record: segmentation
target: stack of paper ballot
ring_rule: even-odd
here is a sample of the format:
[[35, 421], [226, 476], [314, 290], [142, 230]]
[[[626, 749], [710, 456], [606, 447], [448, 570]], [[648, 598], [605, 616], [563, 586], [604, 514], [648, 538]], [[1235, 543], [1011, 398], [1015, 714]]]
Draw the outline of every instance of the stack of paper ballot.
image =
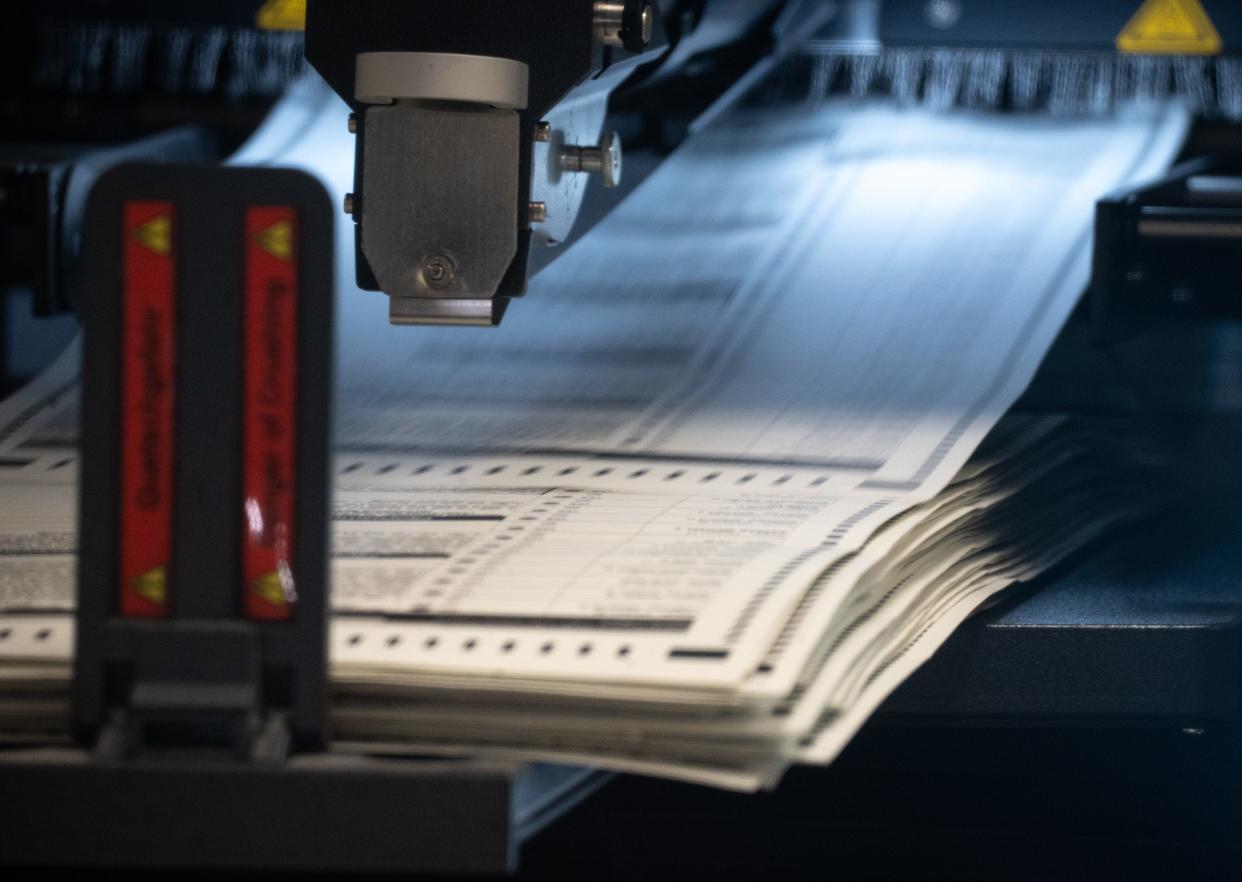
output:
[[[617, 210], [540, 275], [497, 332], [385, 327], [385, 298], [352, 289], [352, 229], [340, 229], [340, 358], [331, 645], [336, 749], [528, 758], [598, 765], [739, 788], [771, 786], [791, 762], [829, 762], [879, 704], [977, 608], [1004, 587], [1034, 577], [1139, 510], [1150, 455], [1134, 433], [1100, 421], [1005, 415], [1031, 378], [1088, 282], [1093, 204], [1106, 191], [1160, 174], [1181, 147], [1186, 116], [1172, 107], [1135, 108], [1105, 120], [1073, 120], [802, 103], [743, 104], [695, 136]], [[72, 639], [77, 360], [74, 351], [0, 409], [0, 629], [0, 728], [15, 738], [64, 736]], [[342, 194], [352, 178], [352, 149], [337, 99], [306, 89], [282, 105], [236, 161], [301, 165]]]
[[[1140, 450], [1084, 427], [1015, 420], [1004, 424], [992, 443], [942, 493], [886, 522], [856, 551], [830, 555], [832, 562], [799, 596], [791, 596], [769, 627], [743, 642], [726, 639], [713, 646], [663, 637], [658, 652], [643, 652], [638, 639], [582, 629], [521, 639], [502, 629], [441, 630], [439, 638], [397, 625], [337, 625], [335, 731], [344, 741], [390, 750], [496, 753], [594, 763], [738, 787], [772, 784], [791, 761], [829, 762], [882, 700], [972, 611], [1002, 587], [1036, 575], [1116, 523], [1134, 516], [1143, 502], [1134, 488]], [[414, 661], [435, 654], [444, 638], [489, 658], [469, 674]], [[670, 510], [668, 501], [601, 499], [585, 503], [606, 512]], [[544, 504], [580, 505], [582, 493], [552, 494]], [[728, 508], [755, 513], [755, 507], [733, 498]]]

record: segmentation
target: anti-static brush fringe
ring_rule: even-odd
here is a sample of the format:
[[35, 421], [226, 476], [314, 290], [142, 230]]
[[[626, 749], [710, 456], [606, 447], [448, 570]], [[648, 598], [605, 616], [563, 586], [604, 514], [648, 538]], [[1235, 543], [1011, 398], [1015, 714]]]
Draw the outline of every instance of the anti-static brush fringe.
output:
[[164, 26], [95, 24], [58, 28], [42, 32], [35, 86], [75, 94], [117, 94], [152, 90], [171, 95], [214, 96], [230, 99], [277, 96], [304, 71], [303, 36], [300, 32], [258, 30], [217, 26], [195, 28]]
[[861, 98], [887, 96], [900, 104], [928, 106], [939, 109], [965, 107], [977, 109], [1048, 112], [1055, 115], [1100, 115], [1132, 100], [1180, 100], [1201, 117], [1242, 120], [1242, 57], [1120, 55], [1115, 53], [1054, 51], [1038, 52], [991, 49], [859, 49], [826, 42], [813, 42], [803, 49], [797, 62], [787, 66], [771, 87], [786, 95], [800, 94], [815, 102], [837, 94]]

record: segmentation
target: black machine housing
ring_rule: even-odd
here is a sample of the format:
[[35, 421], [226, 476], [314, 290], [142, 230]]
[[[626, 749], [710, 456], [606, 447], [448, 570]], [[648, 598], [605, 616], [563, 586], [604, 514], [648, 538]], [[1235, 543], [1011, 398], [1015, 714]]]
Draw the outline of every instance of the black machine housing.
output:
[[[518, 204], [525, 207], [530, 201], [536, 126], [575, 89], [592, 90], [592, 81], [609, 72], [614, 85], [621, 80], [616, 75], [654, 57], [654, 50], [664, 44], [662, 30], [657, 27], [650, 42], [635, 39], [636, 17], [647, 4], [630, 0], [625, 4], [627, 29], [622, 31], [623, 47], [600, 44], [593, 36], [594, 4], [591, 0], [525, 0], [521, 4], [496, 0], [463, 0], [451, 4], [411, 3], [392, 0], [310, 0], [307, 13], [306, 52], [308, 61], [355, 111], [354, 120], [358, 141], [354, 193], [364, 192], [365, 105], [355, 98], [355, 65], [358, 54], [372, 52], [412, 52], [449, 53], [510, 59], [526, 64], [530, 72], [529, 102], [520, 115]], [[497, 322], [509, 299], [524, 294], [532, 236], [528, 223], [520, 223], [517, 255], [494, 295]], [[357, 284], [366, 291], [381, 289], [362, 249], [362, 218], [355, 204]]]

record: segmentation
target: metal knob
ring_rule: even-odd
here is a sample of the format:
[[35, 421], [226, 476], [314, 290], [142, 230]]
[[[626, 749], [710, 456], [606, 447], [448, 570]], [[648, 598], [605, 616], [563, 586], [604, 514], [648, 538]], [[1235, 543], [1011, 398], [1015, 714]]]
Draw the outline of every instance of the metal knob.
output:
[[602, 175], [604, 186], [610, 188], [617, 186], [621, 183], [623, 166], [622, 161], [622, 145], [620, 137], [615, 131], [608, 134], [599, 147], [566, 147], [561, 158], [561, 169], [568, 172], [579, 172], [598, 173]]
[[649, 44], [653, 34], [655, 13], [653, 5], [643, 0], [597, 0], [594, 4], [594, 39], [603, 45], [623, 48], [630, 52], [639, 53], [645, 50]]

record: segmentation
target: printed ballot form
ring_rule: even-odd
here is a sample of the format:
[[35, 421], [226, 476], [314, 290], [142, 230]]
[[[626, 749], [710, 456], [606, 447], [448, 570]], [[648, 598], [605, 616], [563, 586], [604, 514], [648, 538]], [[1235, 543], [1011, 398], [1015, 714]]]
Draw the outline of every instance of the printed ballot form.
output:
[[[1071, 421], [1002, 417], [1025, 388], [1088, 282], [1094, 202], [1109, 190], [1159, 175], [1182, 146], [1187, 115], [1169, 106], [1134, 108], [1100, 121], [942, 112], [832, 102], [738, 107], [692, 138], [606, 219], [538, 276], [498, 330], [388, 327], [386, 297], [353, 289], [353, 229], [340, 225], [338, 429], [333, 541], [335, 722], [342, 745], [585, 762], [741, 788], [771, 784], [790, 761], [830, 761], [876, 706], [982, 602], [1005, 586], [1033, 576], [1138, 509], [1124, 469], [1141, 459], [1133, 438]], [[0, 586], [5, 626], [27, 634], [35, 612], [64, 616], [72, 606], [76, 361], [72, 351], [30, 387], [0, 406]], [[352, 148], [338, 100], [309, 90], [285, 101], [239, 160], [306, 167], [341, 194], [352, 181]], [[63, 655], [72, 649], [59, 633], [45, 643]]]

